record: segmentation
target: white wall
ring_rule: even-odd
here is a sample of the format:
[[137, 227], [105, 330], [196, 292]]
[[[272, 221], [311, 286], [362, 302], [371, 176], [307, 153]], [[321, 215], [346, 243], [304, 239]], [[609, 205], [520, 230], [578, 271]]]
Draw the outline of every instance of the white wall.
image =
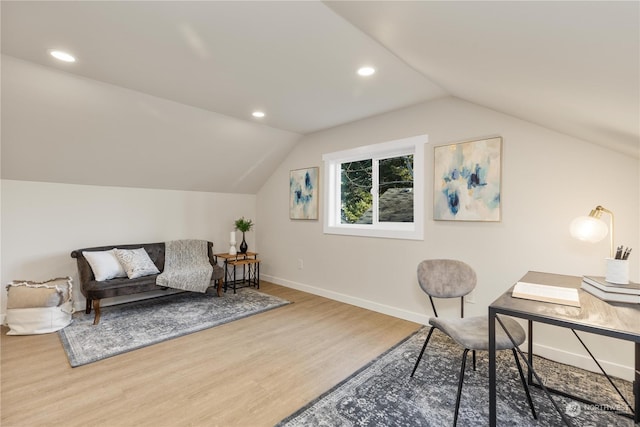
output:
[[[569, 238], [568, 223], [601, 203], [616, 214], [616, 243], [636, 248], [631, 261], [631, 279], [639, 283], [640, 223], [640, 189], [638, 160], [454, 98], [447, 98], [382, 115], [306, 137], [270, 177], [257, 196], [229, 194], [30, 182], [4, 179], [1, 184], [1, 276], [3, 285], [14, 279], [38, 280], [70, 274], [77, 284], [76, 262], [68, 255], [73, 249], [110, 244], [162, 241], [183, 238], [200, 238], [214, 241], [216, 248], [224, 252], [234, 219], [243, 216], [256, 219], [256, 231], [248, 234], [250, 248], [260, 250], [262, 262], [261, 271], [265, 279], [425, 324], [431, 311], [414, 278], [417, 263], [424, 258], [449, 257], [465, 260], [478, 271], [479, 281], [474, 304], [467, 304], [467, 314], [485, 314], [488, 304], [530, 269], [571, 275], [604, 274], [603, 258], [609, 253], [607, 240], [593, 246]], [[426, 133], [431, 141], [426, 148], [425, 241], [414, 241], [323, 235], [321, 221], [291, 221], [288, 214], [288, 171], [309, 166], [322, 166], [321, 157], [323, 153]], [[495, 135], [503, 136], [502, 217], [501, 223], [461, 223], [432, 221], [433, 146]], [[536, 352], [585, 367], [584, 352], [567, 331], [541, 327], [536, 329]], [[596, 337], [585, 337], [594, 352], [614, 374], [629, 378], [633, 362], [630, 344]], [[6, 307], [3, 288], [0, 314]], [[304, 261], [304, 269], [298, 269], [298, 258]]]
[[[75, 249], [114, 244], [149, 243], [180, 239], [200, 239], [213, 241], [215, 252], [226, 252], [229, 248], [229, 234], [234, 228], [234, 220], [242, 216], [255, 219], [255, 195], [143, 189], [1, 180], [2, 259], [1, 263], [2, 293], [2, 316], [6, 311], [6, 284], [14, 279], [41, 280], [62, 276], [72, 276], [75, 287], [76, 307], [84, 308], [84, 299], [79, 291], [76, 262], [69, 254]], [[250, 250], [257, 250], [254, 231], [246, 234]]]
[[[631, 279], [639, 282], [639, 161], [630, 157], [455, 98], [439, 100], [371, 118], [308, 136], [301, 141], [260, 190], [257, 199], [257, 221], [269, 225], [256, 231], [261, 251], [263, 277], [278, 283], [426, 324], [432, 310], [417, 284], [415, 271], [419, 261], [428, 258], [456, 258], [468, 262], [477, 270], [479, 281], [475, 294], [476, 304], [467, 304], [467, 314], [486, 314], [488, 305], [529, 270], [534, 270], [573, 275], [604, 275], [604, 258], [609, 252], [608, 240], [594, 245], [575, 241], [568, 233], [568, 225], [574, 217], [588, 214], [598, 203], [615, 212], [616, 243], [637, 248], [631, 260]], [[292, 221], [288, 214], [288, 178], [290, 170], [312, 166], [322, 166], [321, 154], [421, 134], [428, 134], [430, 142], [426, 148], [425, 241], [413, 241], [328, 235], [322, 233], [322, 205], [320, 221]], [[501, 136], [503, 140], [502, 197], [502, 222], [493, 223], [433, 221], [433, 146], [489, 136]], [[569, 331], [536, 326], [536, 352], [581, 366], [592, 367], [582, 356], [584, 352]], [[597, 357], [605, 361], [614, 374], [630, 378], [633, 355], [632, 344], [595, 337], [585, 337]], [[304, 269], [298, 269], [298, 258], [303, 260]]]

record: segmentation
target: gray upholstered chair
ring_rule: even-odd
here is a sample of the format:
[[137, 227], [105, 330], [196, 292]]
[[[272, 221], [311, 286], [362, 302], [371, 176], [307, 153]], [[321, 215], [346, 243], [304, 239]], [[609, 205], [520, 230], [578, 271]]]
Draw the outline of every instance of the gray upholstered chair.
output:
[[[462, 363], [459, 379], [454, 418], [454, 427], [457, 422], [467, 357], [470, 349], [473, 355], [473, 369], [476, 370], [476, 351], [488, 351], [489, 345], [488, 316], [481, 316], [464, 318], [464, 296], [470, 293], [476, 286], [477, 278], [474, 270], [466, 263], [455, 260], [442, 259], [422, 261], [419, 265], [417, 271], [419, 285], [428, 296], [435, 316], [428, 320], [431, 327], [410, 377], [413, 377], [419, 364], [434, 330], [438, 329], [450, 337], [463, 348]], [[512, 350], [520, 376], [533, 417], [537, 419], [536, 413], [515, 347], [507, 335], [500, 327], [496, 329], [496, 350]], [[461, 298], [461, 317], [450, 319], [439, 318], [434, 303], [433, 298]], [[519, 323], [507, 316], [501, 319], [518, 346], [524, 342], [526, 337], [524, 330]]]

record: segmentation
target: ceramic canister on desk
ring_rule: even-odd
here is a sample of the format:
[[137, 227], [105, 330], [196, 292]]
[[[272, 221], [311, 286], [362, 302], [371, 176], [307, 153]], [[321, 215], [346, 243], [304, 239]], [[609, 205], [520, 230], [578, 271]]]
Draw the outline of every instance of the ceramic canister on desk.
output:
[[623, 259], [605, 258], [606, 266], [606, 273], [605, 280], [611, 283], [624, 285], [625, 284], [629, 284], [629, 261]]

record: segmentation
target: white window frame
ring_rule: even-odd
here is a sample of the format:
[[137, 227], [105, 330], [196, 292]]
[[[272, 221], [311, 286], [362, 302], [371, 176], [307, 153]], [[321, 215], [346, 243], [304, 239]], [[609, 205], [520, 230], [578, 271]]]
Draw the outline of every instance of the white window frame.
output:
[[[424, 146], [428, 141], [428, 135], [422, 135], [330, 153], [323, 154], [324, 170], [324, 225], [323, 230], [325, 234], [334, 234], [416, 240], [424, 240], [424, 191], [425, 187], [424, 178]], [[413, 210], [414, 223], [386, 222], [374, 222], [374, 224], [341, 224], [341, 163], [372, 159], [374, 168], [377, 164], [377, 160], [401, 156], [413, 154]], [[377, 206], [377, 191], [373, 195], [375, 200], [373, 206]], [[373, 182], [373, 188], [377, 188], [377, 182]], [[374, 212], [374, 219], [378, 214]]]

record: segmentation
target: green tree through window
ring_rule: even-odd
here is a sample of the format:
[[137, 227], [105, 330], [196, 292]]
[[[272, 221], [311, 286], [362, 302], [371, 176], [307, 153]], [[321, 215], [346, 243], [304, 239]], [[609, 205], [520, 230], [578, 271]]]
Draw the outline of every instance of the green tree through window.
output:
[[[372, 196], [371, 192], [372, 184], [372, 159], [364, 160], [346, 163], [342, 163], [341, 168], [341, 215], [342, 223], [357, 223], [364, 213], [372, 207]], [[371, 224], [371, 221], [365, 223]]]
[[322, 155], [324, 166], [324, 207], [323, 230], [324, 234], [336, 234], [354, 236], [419, 240], [424, 240], [424, 186], [425, 164], [424, 147], [428, 140], [428, 135], [419, 135], [410, 137], [355, 147]]
[[377, 184], [377, 190], [379, 202], [377, 216], [379, 222], [413, 222], [413, 187], [414, 183], [413, 162], [413, 154], [376, 160], [370, 159], [344, 163], [341, 164], [341, 220], [342, 224], [373, 224], [373, 206], [374, 200], [371, 189]]

